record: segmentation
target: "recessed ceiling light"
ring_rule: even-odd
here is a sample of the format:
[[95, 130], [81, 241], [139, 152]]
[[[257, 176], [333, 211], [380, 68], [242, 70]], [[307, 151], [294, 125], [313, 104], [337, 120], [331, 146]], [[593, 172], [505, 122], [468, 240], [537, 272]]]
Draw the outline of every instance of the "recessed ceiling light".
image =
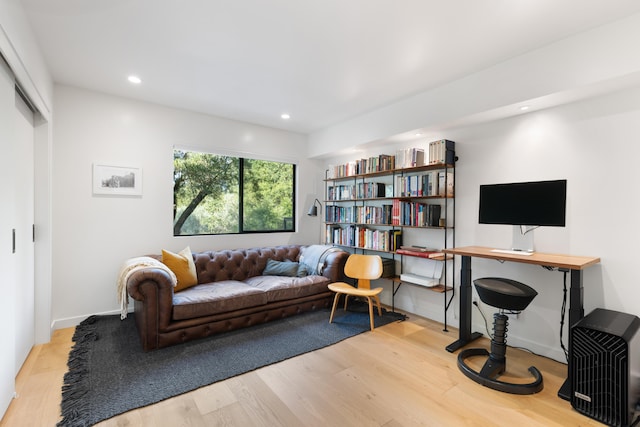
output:
[[284, 114], [281, 114], [281, 118], [285, 120], [286, 120], [290, 119], [290, 115], [286, 113], [282, 113]]
[[422, 133], [418, 132], [413, 135], [417, 137], [418, 137], [422, 135]]
[[521, 106], [520, 109], [521, 111], [525, 111], [529, 109], [530, 107], [527, 105], [523, 105], [525, 106]]
[[141, 78], [135, 75], [131, 75], [129, 76], [128, 77], [128, 81], [133, 84], [140, 84], [141, 82]]

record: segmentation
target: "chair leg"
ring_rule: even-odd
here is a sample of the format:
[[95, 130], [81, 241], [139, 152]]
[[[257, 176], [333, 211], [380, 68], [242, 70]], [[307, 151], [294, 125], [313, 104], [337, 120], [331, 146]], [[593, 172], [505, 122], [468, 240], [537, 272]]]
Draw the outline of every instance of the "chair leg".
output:
[[372, 297], [367, 297], [368, 304], [369, 308], [370, 326], [371, 331], [375, 330], [374, 329], [373, 307], [373, 306], [371, 298]]
[[347, 294], [345, 294], [345, 297], [343, 310], [346, 311], [347, 311], [347, 306], [349, 295]]
[[378, 295], [375, 295], [374, 297], [377, 307], [378, 311], [378, 315], [381, 317], [382, 315], [380, 299], [379, 299]]
[[340, 294], [338, 293], [335, 294], [334, 300], [330, 317], [329, 323], [333, 323], [332, 322], [334, 315], [335, 310], [339, 299]]

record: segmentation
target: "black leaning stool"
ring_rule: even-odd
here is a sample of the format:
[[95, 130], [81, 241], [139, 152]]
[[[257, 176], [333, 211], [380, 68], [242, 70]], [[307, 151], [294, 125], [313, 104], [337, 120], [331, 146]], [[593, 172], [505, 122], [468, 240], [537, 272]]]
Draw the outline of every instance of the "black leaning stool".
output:
[[[543, 380], [540, 371], [533, 366], [529, 367], [529, 371], [535, 378], [533, 382], [525, 384], [504, 382], [497, 379], [505, 372], [506, 358], [506, 335], [508, 323], [508, 318], [503, 311], [518, 312], [524, 310], [537, 294], [535, 290], [524, 284], [507, 278], [483, 278], [474, 280], [474, 284], [481, 300], [486, 304], [500, 309], [500, 312], [494, 314], [494, 330], [491, 342], [491, 353], [483, 348], [466, 349], [458, 354], [458, 367], [467, 377], [487, 387], [504, 392], [515, 394], [535, 394], [543, 389]], [[475, 371], [465, 364], [465, 359], [472, 356], [489, 356], [480, 372]]]

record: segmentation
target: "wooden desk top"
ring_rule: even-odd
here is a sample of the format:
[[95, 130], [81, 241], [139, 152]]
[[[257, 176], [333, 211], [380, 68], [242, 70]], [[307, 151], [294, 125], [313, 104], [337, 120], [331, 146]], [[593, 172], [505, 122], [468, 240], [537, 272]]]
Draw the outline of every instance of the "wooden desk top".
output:
[[468, 246], [466, 247], [459, 247], [442, 250], [445, 253], [456, 255], [476, 257], [492, 259], [504, 261], [516, 262], [577, 270], [581, 270], [585, 268], [600, 262], [600, 257], [575, 256], [562, 254], [554, 254], [535, 252], [531, 255], [527, 256], [503, 253], [491, 252], [493, 248], [477, 246]]

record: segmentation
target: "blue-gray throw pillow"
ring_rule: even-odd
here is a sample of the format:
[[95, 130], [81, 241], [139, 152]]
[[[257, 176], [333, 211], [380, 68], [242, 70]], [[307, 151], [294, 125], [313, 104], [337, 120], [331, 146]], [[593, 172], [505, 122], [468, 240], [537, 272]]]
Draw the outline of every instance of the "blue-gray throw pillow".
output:
[[277, 261], [269, 259], [265, 268], [262, 275], [297, 277], [299, 268], [299, 263], [290, 261]]
[[299, 263], [299, 265], [297, 273], [297, 277], [304, 277], [309, 275], [309, 271], [307, 266], [305, 264], [301, 263]]

